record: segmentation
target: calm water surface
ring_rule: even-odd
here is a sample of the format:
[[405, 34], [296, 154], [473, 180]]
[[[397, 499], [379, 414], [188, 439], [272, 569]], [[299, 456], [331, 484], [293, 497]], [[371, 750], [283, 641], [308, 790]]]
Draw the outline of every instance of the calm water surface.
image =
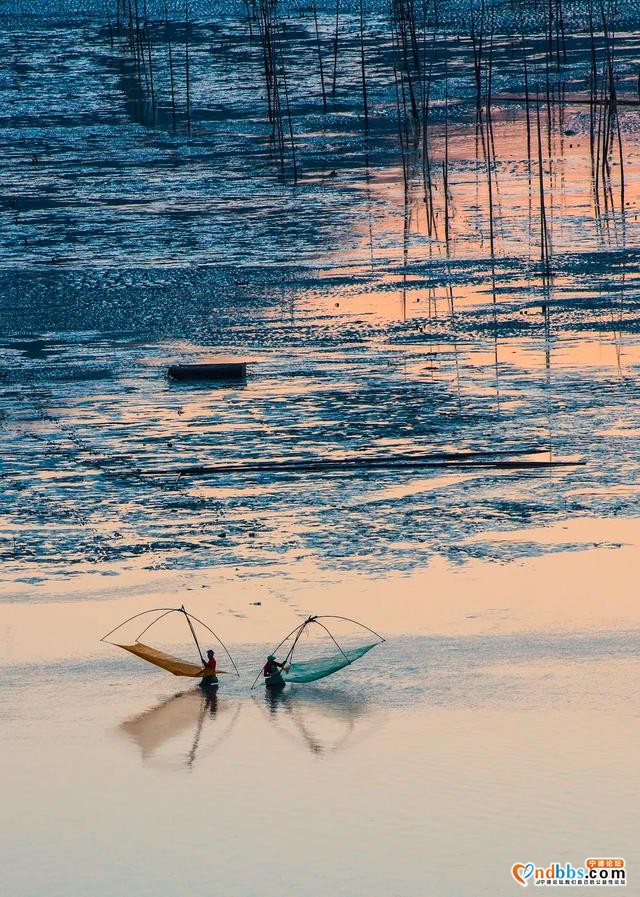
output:
[[153, 673], [107, 668], [55, 666], [46, 672], [46, 684], [3, 686], [3, 753], [12, 759], [3, 784], [5, 808], [0, 825], [3, 842], [12, 862], [3, 868], [4, 891], [23, 895], [110, 894], [116, 892], [185, 895], [211, 887], [239, 897], [259, 891], [275, 897], [286, 886], [301, 895], [341, 894], [456, 895], [463, 897], [517, 893], [508, 871], [517, 860], [544, 862], [556, 857], [577, 863], [605, 849], [634, 859], [639, 818], [628, 797], [639, 785], [635, 745], [638, 735], [638, 691], [629, 689], [638, 660], [579, 659], [572, 664], [520, 658], [505, 664], [485, 657], [470, 677], [465, 660], [414, 678], [400, 673], [399, 695], [382, 683], [400, 659], [410, 666], [430, 655], [426, 645], [403, 645], [403, 659], [397, 650], [372, 655], [371, 670], [354, 670], [333, 685], [292, 688], [275, 700], [265, 700], [263, 688], [250, 699], [231, 685], [208, 699], [196, 689], [176, 690]]
[[[367, 9], [372, 134], [364, 146], [360, 108], [358, 17], [345, 7], [336, 95], [325, 116], [319, 110], [316, 36], [308, 11], [286, 7], [290, 40], [286, 53], [300, 164], [298, 183], [274, 162], [260, 81], [263, 61], [242, 13], [194, 4], [191, 40], [193, 135], [186, 133], [182, 82], [174, 130], [167, 95], [167, 39], [181, 61], [182, 31], [152, 27], [158, 109], [152, 115], [120, 36], [111, 44], [103, 7], [1, 3], [0, 270], [0, 693], [4, 863], [0, 892], [21, 897], [130, 894], [176, 897], [189, 894], [409, 897], [495, 897], [520, 891], [508, 872], [515, 861], [582, 863], [587, 856], [625, 856], [631, 894], [640, 886], [638, 787], [640, 480], [638, 221], [640, 161], [635, 107], [621, 106], [625, 199], [616, 159], [598, 200], [590, 180], [588, 109], [578, 103], [543, 115], [545, 183], [554, 277], [540, 278], [538, 170], [526, 152], [526, 117], [509, 5], [498, 12], [495, 40], [494, 160], [487, 163], [475, 124], [470, 42], [459, 33], [467, 11], [451, 3], [434, 42], [432, 133], [436, 234], [427, 222], [419, 145], [402, 178], [384, 10]], [[97, 640], [128, 614], [183, 601], [229, 640], [244, 677], [225, 680], [215, 701]], [[318, 686], [290, 688], [275, 702], [247, 689], [268, 648], [312, 611], [354, 616], [386, 634], [388, 641], [351, 669]], [[356, 475], [177, 477], [179, 466], [205, 463], [467, 449], [527, 451], [533, 446], [584, 465], [528, 471], [467, 470], [365, 471]], [[209, 388], [171, 386], [164, 375], [169, 362], [242, 357], [250, 363], [246, 383]], [[637, 59], [634, 10], [623, 6], [616, 52], [619, 96], [636, 97]], [[587, 36], [572, 37], [558, 78], [577, 99], [584, 93], [589, 64]], [[444, 53], [448, 59], [449, 246], [444, 246]], [[328, 59], [334, 12], [320, 4], [319, 30]], [[543, 44], [528, 10], [530, 59]], [[161, 637], [176, 651], [190, 650], [168, 629]]]

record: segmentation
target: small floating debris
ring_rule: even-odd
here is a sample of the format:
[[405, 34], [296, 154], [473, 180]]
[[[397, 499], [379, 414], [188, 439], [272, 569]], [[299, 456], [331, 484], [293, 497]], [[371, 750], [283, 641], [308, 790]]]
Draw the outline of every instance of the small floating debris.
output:
[[242, 380], [246, 378], [247, 362], [216, 362], [212, 363], [177, 364], [168, 367], [168, 376], [171, 380], [184, 381], [203, 381]]

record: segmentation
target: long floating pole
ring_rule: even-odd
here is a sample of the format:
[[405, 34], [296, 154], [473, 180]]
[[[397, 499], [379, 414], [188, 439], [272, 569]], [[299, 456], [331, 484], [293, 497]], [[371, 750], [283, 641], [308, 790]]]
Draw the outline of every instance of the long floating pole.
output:
[[532, 445], [517, 448], [481, 451], [427, 452], [408, 454], [372, 455], [320, 458], [316, 459], [300, 457], [283, 461], [277, 458], [263, 461], [242, 463], [232, 462], [214, 465], [192, 465], [182, 468], [160, 468], [156, 469], [131, 466], [131, 456], [113, 456], [108, 460], [114, 462], [127, 462], [128, 468], [108, 467], [105, 459], [93, 463], [106, 476], [126, 477], [157, 476], [180, 476], [203, 472], [243, 472], [271, 470], [277, 466], [290, 465], [298, 469], [298, 465], [319, 465], [318, 470], [331, 464], [347, 468], [405, 465], [427, 466], [427, 462], [488, 460], [496, 458], [504, 458], [545, 454], [550, 454], [551, 450], [550, 446]]
[[[203, 476], [219, 474], [236, 474], [294, 472], [328, 472], [346, 470], [438, 468], [456, 468], [460, 469], [491, 468], [508, 470], [582, 466], [587, 462], [580, 460], [536, 461], [499, 460], [495, 459], [476, 460], [472, 457], [433, 460], [433, 456], [412, 458], [396, 456], [392, 458], [332, 459], [291, 461], [279, 461], [236, 464], [201, 465], [153, 470], [137, 470], [133, 473], [137, 476], [175, 476], [179, 477], [192, 476]], [[541, 449], [535, 453], [542, 453]]]

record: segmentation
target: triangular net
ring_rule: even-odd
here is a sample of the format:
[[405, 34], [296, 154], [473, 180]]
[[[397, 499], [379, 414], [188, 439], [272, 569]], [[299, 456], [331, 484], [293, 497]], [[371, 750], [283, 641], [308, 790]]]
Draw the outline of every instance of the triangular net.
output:
[[288, 672], [284, 672], [282, 677], [286, 682], [303, 683], [309, 683], [326, 677], [350, 664], [364, 655], [380, 642], [374, 643], [351, 649], [346, 649], [342, 652], [330, 656], [315, 658], [311, 660], [291, 663]]
[[136, 643], [131, 645], [118, 644], [118, 646], [155, 665], [172, 673], [173, 675], [190, 677], [194, 678], [203, 675], [205, 671], [201, 665], [194, 664], [141, 643]]
[[[152, 620], [135, 639], [134, 643], [109, 642], [176, 676], [211, 678], [226, 672], [219, 669], [209, 669], [204, 660], [203, 654], [194, 629], [193, 622], [199, 624], [211, 634], [224, 650], [234, 669], [235, 673], [239, 676], [237, 667], [227, 648], [216, 633], [205, 623], [187, 612], [183, 604], [180, 608], [153, 608], [134, 615], [118, 625], [102, 637], [101, 641], [108, 641], [111, 635], [133, 621], [149, 614], [159, 614], [156, 619]], [[182, 614], [187, 623], [201, 660], [194, 663], [145, 644], [140, 641], [140, 637], [161, 621], [174, 613]]]

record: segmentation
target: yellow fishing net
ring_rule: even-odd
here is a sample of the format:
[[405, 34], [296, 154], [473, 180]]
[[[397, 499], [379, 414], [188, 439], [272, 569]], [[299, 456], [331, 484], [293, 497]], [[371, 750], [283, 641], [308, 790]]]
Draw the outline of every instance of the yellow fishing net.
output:
[[130, 652], [151, 663], [168, 671], [177, 676], [196, 677], [210, 675], [214, 675], [213, 671], [203, 669], [203, 666], [191, 663], [180, 659], [159, 650], [140, 643], [136, 643], [132, 645], [127, 645], [119, 644], [118, 646]]

